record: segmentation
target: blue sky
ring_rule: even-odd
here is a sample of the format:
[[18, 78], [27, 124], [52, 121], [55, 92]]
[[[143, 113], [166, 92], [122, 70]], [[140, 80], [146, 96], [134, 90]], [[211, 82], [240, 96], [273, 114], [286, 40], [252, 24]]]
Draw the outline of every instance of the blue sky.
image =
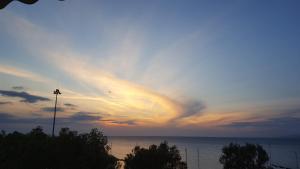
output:
[[[4, 130], [28, 130], [39, 124], [47, 129], [51, 123], [52, 113], [46, 110], [53, 105], [52, 89], [60, 88], [64, 94], [59, 99], [61, 121], [69, 121], [74, 123], [67, 124], [79, 130], [87, 130], [92, 127], [100, 127], [109, 135], [180, 135], [203, 136], [272, 136], [299, 135], [300, 113], [299, 103], [300, 99], [300, 60], [299, 55], [300, 15], [298, 11], [300, 3], [295, 1], [145, 1], [75, 1], [40, 1], [33, 5], [25, 5], [14, 1], [0, 12], [0, 85], [1, 121], [5, 122], [0, 125]], [[25, 101], [30, 97], [41, 97], [46, 99], [31, 103]], [[30, 119], [35, 123], [29, 124]]]

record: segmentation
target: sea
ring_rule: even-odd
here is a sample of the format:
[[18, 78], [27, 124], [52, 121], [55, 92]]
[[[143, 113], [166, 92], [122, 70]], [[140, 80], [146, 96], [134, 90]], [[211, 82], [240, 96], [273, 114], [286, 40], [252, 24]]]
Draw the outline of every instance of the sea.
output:
[[109, 144], [111, 147], [111, 153], [115, 156], [120, 159], [124, 159], [127, 154], [131, 153], [133, 148], [138, 145], [139, 146], [147, 148], [153, 144], [159, 145], [161, 142], [166, 141], [171, 145], [169, 146], [176, 145], [180, 152], [183, 161], [187, 161], [188, 169], [222, 169], [222, 165], [220, 164], [219, 159], [222, 153], [222, 147], [231, 143], [236, 143], [243, 144], [248, 143], [259, 144], [263, 146], [263, 147], [269, 155], [270, 159], [270, 163], [288, 168], [295, 169], [300, 169], [300, 138], [225, 138], [203, 137], [170, 137], [150, 136], [152, 137], [144, 136], [108, 136]]

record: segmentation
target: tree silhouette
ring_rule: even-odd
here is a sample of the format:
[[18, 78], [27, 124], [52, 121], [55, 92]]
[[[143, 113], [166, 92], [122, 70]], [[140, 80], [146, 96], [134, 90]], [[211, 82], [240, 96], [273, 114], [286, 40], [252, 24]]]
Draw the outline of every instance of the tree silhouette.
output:
[[107, 138], [97, 129], [92, 129], [90, 133], [80, 134], [67, 128], [62, 128], [59, 133], [59, 136], [55, 137], [51, 137], [43, 132], [42, 127], [38, 127], [26, 134], [15, 132], [6, 135], [5, 132], [1, 132], [0, 137], [0, 169], [74, 169], [111, 169], [118, 168], [117, 161], [118, 159], [108, 153], [109, 147], [107, 144]]
[[222, 150], [222, 154], [219, 160], [222, 165], [223, 163], [223, 169], [265, 169], [270, 168], [266, 165], [269, 160], [268, 154], [266, 152], [260, 145], [256, 144], [247, 144], [243, 146], [236, 144], [231, 143], [227, 146], [224, 146]]
[[125, 169], [186, 169], [187, 167], [186, 163], [181, 161], [181, 157], [179, 151], [176, 147], [176, 146], [169, 147], [167, 142], [163, 142], [158, 146], [156, 145], [152, 145], [147, 149], [136, 146], [132, 151], [132, 153], [128, 154], [127, 155], [125, 159]]

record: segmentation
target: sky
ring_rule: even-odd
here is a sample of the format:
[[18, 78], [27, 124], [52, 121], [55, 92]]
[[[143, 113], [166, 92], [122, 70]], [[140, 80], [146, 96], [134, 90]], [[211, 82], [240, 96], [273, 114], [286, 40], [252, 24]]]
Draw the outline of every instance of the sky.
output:
[[281, 1], [237, 0], [189, 1], [175, 0], [145, 1], [131, 0], [125, 1], [109, 0], [105, 1], [95, 0], [68, 0], [64, 1], [39, 1], [31, 6], [15, 1], [0, 11], [0, 129], [8, 131], [20, 131], [25, 132], [39, 125], [47, 132], [51, 132], [55, 96], [52, 92], [57, 88], [63, 93], [58, 96], [57, 121], [56, 131], [63, 127], [84, 132], [96, 127], [102, 129], [106, 135], [143, 136], [197, 136], [220, 137], [283, 137], [300, 136], [300, 2], [293, 0]]

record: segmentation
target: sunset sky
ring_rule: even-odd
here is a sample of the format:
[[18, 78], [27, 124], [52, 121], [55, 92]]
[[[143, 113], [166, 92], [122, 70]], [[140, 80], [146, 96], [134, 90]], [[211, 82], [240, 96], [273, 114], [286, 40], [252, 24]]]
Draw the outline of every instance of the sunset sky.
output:
[[58, 87], [62, 93], [58, 98], [57, 128], [68, 126], [74, 130], [87, 131], [94, 127], [101, 128], [106, 135], [197, 136], [236, 136], [247, 137], [300, 136], [300, 1], [286, 0], [261, 1], [239, 0], [215, 1], [171, 0], [151, 1], [141, 0], [117, 1], [83, 0], [41, 1], [33, 5], [25, 5], [19, 2], [13, 2], [0, 12], [0, 129], [8, 131], [27, 131], [40, 124], [47, 132], [51, 131], [55, 95], [52, 92]]

